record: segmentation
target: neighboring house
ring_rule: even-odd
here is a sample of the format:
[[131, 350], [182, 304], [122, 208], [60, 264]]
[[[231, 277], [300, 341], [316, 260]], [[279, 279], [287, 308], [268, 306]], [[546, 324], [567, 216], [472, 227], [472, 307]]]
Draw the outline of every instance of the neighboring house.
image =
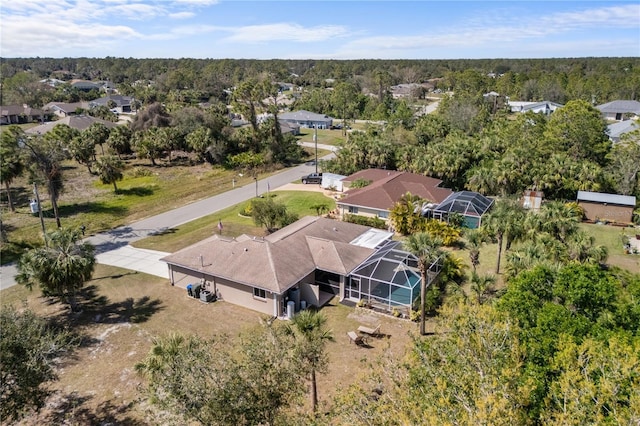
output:
[[79, 109], [85, 110], [89, 109], [89, 102], [62, 103], [64, 102], [50, 102], [43, 107], [44, 110], [52, 113], [60, 117], [66, 117], [76, 115], [76, 111]]
[[25, 133], [35, 135], [40, 134], [44, 134], [52, 130], [57, 124], [65, 124], [74, 129], [81, 131], [89, 127], [94, 123], [101, 123], [110, 129], [116, 127], [116, 123], [89, 116], [70, 116], [58, 120], [45, 123], [25, 130]]
[[607, 133], [611, 141], [615, 143], [619, 142], [622, 135], [640, 129], [640, 124], [635, 120], [626, 120], [610, 124], [607, 127]]
[[[252, 237], [245, 235], [233, 238], [216, 235], [163, 258], [167, 264], [172, 285], [186, 288], [190, 285], [199, 284], [222, 300], [275, 317], [283, 317], [287, 311], [287, 302], [295, 302], [296, 311], [303, 305], [320, 307], [336, 296], [341, 300], [358, 301], [362, 299], [372, 300], [379, 307], [390, 309], [395, 306], [409, 307], [419, 295], [420, 276], [416, 257], [399, 249], [401, 243], [391, 240], [392, 233], [350, 223], [319, 217], [308, 216], [266, 237]], [[386, 266], [371, 269], [372, 262], [387, 258]], [[357, 276], [352, 278], [352, 273], [357, 271]], [[435, 264], [434, 271], [440, 271]]]
[[288, 134], [294, 135], [295, 136], [300, 135], [300, 126], [297, 124], [293, 123], [283, 122], [279, 120], [280, 122], [280, 126], [281, 132], [283, 135]]
[[401, 84], [390, 87], [390, 91], [394, 99], [420, 97], [420, 92], [426, 93], [434, 88], [433, 84], [427, 83], [420, 84], [418, 83], [409, 83], [407, 84]]
[[583, 191], [578, 191], [577, 198], [578, 204], [582, 207], [586, 220], [597, 222], [603, 220], [620, 223], [631, 223], [632, 219], [633, 211], [636, 205], [636, 198], [633, 196]]
[[326, 116], [328, 115], [319, 114], [303, 110], [298, 110], [300, 111], [281, 113], [278, 118], [283, 122], [300, 125], [300, 127], [307, 128], [329, 129], [333, 123], [333, 118]]
[[89, 102], [89, 107], [92, 108], [100, 106], [105, 106], [109, 108], [112, 112], [120, 114], [123, 113], [132, 113], [132, 105], [134, 98], [126, 96], [120, 95], [110, 95], [105, 97], [93, 100]]
[[44, 121], [48, 118], [45, 111], [29, 107], [26, 105], [9, 105], [5, 106], [0, 106], [0, 124], [18, 124], [38, 122]]
[[92, 90], [100, 90], [103, 84], [90, 81], [82, 80], [73, 80], [70, 84], [72, 87], [78, 90], [88, 92]]
[[557, 109], [562, 107], [564, 105], [549, 101], [534, 102], [518, 101], [512, 101], [508, 100], [507, 104], [512, 112], [525, 113], [531, 111], [535, 113], [542, 113], [546, 115], [550, 115], [552, 113]]
[[[337, 207], [341, 216], [348, 214], [356, 214], [364, 216], [375, 217], [387, 220], [391, 209], [400, 198], [408, 192], [432, 203], [439, 203], [444, 200], [453, 192], [449, 189], [439, 187], [442, 181], [431, 177], [412, 173], [379, 169], [366, 169], [342, 179], [346, 193], [344, 197], [337, 201]], [[371, 181], [370, 184], [362, 188], [349, 189], [352, 183], [357, 180]]]
[[455, 213], [462, 215], [464, 218], [464, 222], [463, 226], [472, 229], [480, 228], [482, 221], [482, 217], [492, 207], [493, 200], [479, 193], [471, 191], [461, 191], [453, 193], [432, 210], [433, 217], [440, 220], [448, 222], [450, 214]]
[[621, 121], [633, 118], [638, 118], [640, 115], [640, 102], [633, 100], [618, 100], [609, 102], [595, 107], [600, 110], [605, 119], [612, 120]]

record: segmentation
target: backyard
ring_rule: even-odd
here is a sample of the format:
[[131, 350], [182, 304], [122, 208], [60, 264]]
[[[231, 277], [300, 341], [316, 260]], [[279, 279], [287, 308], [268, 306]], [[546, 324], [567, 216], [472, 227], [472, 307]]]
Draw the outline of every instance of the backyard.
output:
[[[63, 308], [40, 296], [39, 291], [30, 292], [20, 285], [2, 291], [2, 304], [25, 305], [38, 313], [54, 320], [67, 322], [74, 331], [83, 336], [82, 345], [73, 353], [63, 359], [59, 369], [59, 381], [52, 383], [50, 388], [56, 392], [50, 399], [45, 410], [24, 420], [22, 425], [57, 424], [102, 424], [106, 422], [118, 424], [158, 424], [158, 419], [150, 415], [150, 408], [142, 399], [138, 389], [140, 380], [132, 367], [148, 353], [153, 337], [165, 336], [172, 331], [209, 337], [225, 333], [233, 338], [260, 325], [260, 314], [222, 301], [206, 304], [188, 297], [184, 289], [170, 286], [166, 279], [105, 266], [98, 265], [93, 279], [87, 283], [82, 315], [69, 318]], [[341, 305], [335, 299], [321, 310], [326, 315], [335, 340], [327, 345], [330, 361], [328, 374], [318, 375], [319, 393], [322, 407], [326, 407], [336, 390], [353, 382], [370, 368], [369, 363], [388, 350], [399, 358], [410, 339], [410, 333], [417, 332], [417, 324], [377, 314], [369, 310]], [[346, 332], [356, 330], [359, 325], [374, 327], [380, 323], [382, 337], [369, 339], [365, 348], [350, 343]]]

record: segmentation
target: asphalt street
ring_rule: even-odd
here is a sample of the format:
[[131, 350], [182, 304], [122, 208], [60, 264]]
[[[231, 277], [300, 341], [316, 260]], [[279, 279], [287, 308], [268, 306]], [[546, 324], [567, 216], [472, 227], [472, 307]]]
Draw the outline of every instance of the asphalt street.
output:
[[[84, 240], [95, 245], [97, 262], [103, 264], [111, 265], [168, 278], [168, 270], [166, 264], [158, 260], [168, 253], [134, 248], [129, 243], [211, 214], [250, 199], [256, 196], [256, 183], [252, 182], [212, 197], [181, 206], [177, 205], [171, 210], [136, 222], [91, 236]], [[293, 181], [298, 180], [301, 176], [315, 171], [315, 165], [307, 163], [283, 171], [264, 179], [257, 180], [257, 191], [258, 195], [266, 193], [268, 189], [274, 190]], [[14, 264], [0, 266], [0, 290], [16, 285], [15, 278], [17, 270]], [[335, 151], [335, 147], [327, 145], [318, 144], [318, 148], [328, 150]], [[303, 143], [302, 146], [315, 147], [314, 143]], [[321, 159], [328, 159], [335, 154], [329, 154]]]

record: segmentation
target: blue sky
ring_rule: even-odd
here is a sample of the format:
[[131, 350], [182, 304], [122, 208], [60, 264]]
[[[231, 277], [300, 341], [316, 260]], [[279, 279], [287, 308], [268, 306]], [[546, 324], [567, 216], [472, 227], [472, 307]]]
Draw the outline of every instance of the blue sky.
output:
[[583, 57], [590, 56], [640, 56], [640, 1], [484, 1], [309, 1], [139, 0], [0, 0], [0, 57], [97, 57], [174, 58], [329, 59], [442, 59]]

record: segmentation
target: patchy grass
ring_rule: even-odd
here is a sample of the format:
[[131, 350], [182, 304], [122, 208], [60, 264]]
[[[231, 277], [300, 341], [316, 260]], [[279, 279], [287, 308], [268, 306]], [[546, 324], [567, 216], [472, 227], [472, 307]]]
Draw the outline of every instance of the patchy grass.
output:
[[[173, 331], [205, 337], [226, 334], [232, 338], [260, 324], [261, 314], [222, 301], [206, 304], [188, 297], [184, 289], [171, 286], [166, 279], [98, 264], [92, 281], [87, 283], [82, 315], [71, 317], [63, 306], [41, 297], [39, 291], [30, 292], [19, 285], [1, 292], [0, 303], [28, 307], [53, 321], [63, 321], [84, 338], [81, 347], [62, 360], [58, 370], [59, 380], [49, 386], [54, 393], [43, 411], [22, 421], [20, 425], [61, 424], [102, 424], [145, 425], [157, 424], [149, 414], [149, 408], [139, 392], [140, 378], [134, 371], [134, 365], [143, 359], [150, 349], [153, 337], [165, 336]], [[318, 376], [318, 387], [321, 406], [327, 406], [338, 389], [348, 386], [371, 368], [369, 363], [388, 350], [400, 357], [410, 340], [410, 333], [417, 333], [417, 324], [374, 313], [368, 310], [340, 305], [335, 298], [322, 312], [326, 315], [335, 340], [327, 345], [330, 360], [328, 372]], [[382, 337], [369, 339], [367, 348], [350, 344], [346, 332], [357, 329], [360, 324], [372, 326], [381, 324]]]
[[[162, 234], [153, 236], [134, 242], [132, 246], [168, 252], [173, 252], [197, 242], [219, 231], [217, 226], [219, 220], [223, 223], [222, 235], [234, 237], [243, 234], [263, 236], [265, 232], [264, 228], [257, 227], [250, 217], [243, 216], [239, 214], [250, 201], [247, 201], [216, 213], [173, 228]], [[329, 210], [335, 209], [335, 201], [319, 192], [295, 191], [274, 191], [270, 194], [276, 201], [284, 203], [289, 211], [300, 216], [315, 215], [317, 211], [311, 207], [318, 204], [326, 204]]]
[[628, 254], [624, 253], [622, 239], [624, 235], [635, 238], [635, 234], [640, 232], [637, 228], [612, 226], [613, 225], [600, 225], [583, 223], [579, 225], [585, 232], [595, 237], [596, 244], [598, 244], [606, 246], [609, 254], [607, 263], [636, 273], [640, 273], [640, 256]]

